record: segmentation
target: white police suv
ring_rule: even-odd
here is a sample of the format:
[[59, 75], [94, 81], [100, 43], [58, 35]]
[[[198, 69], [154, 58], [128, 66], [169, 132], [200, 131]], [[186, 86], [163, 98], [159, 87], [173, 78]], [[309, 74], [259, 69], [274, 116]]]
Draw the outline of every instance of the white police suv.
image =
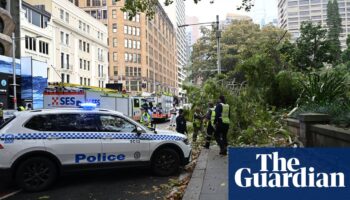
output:
[[61, 173], [72, 170], [137, 166], [150, 166], [155, 174], [162, 176], [168, 176], [178, 171], [179, 167], [187, 164], [191, 156], [191, 147], [188, 143], [186, 136], [174, 132], [159, 130], [155, 131], [147, 128], [118, 112], [106, 110], [90, 109], [61, 109], [59, 110], [39, 110], [19, 112], [0, 126], [0, 172], [12, 176], [20, 187], [27, 191], [39, 191], [47, 189]]

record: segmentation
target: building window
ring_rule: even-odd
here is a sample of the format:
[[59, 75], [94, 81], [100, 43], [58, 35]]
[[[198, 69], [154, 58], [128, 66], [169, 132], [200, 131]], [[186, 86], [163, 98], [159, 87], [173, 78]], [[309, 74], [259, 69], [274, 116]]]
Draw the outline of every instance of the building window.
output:
[[141, 45], [140, 41], [137, 41], [137, 49], [141, 49]]
[[64, 44], [64, 32], [61, 31], [60, 33], [61, 39], [61, 43]]
[[124, 20], [127, 20], [128, 18], [128, 13], [126, 12], [124, 12]]
[[86, 64], [87, 64], [85, 59], [84, 62], [84, 70], [86, 70]]
[[133, 48], [136, 49], [137, 47], [137, 42], [135, 41], [133, 41]]
[[127, 62], [128, 60], [128, 53], [125, 53], [125, 55], [124, 59], [125, 57], [124, 61]]
[[117, 47], [117, 38], [113, 38], [113, 47]]
[[82, 69], [83, 62], [81, 58], [80, 61], [80, 69]]
[[80, 77], [80, 85], [83, 85], [83, 79], [84, 78]]
[[117, 32], [117, 24], [115, 23], [113, 23], [112, 28], [112, 30], [114, 33]]
[[91, 4], [91, 0], [87, 0], [86, 4], [88, 5], [86, 6], [90, 6]]
[[131, 35], [132, 33], [132, 27], [130, 26], [128, 26], [128, 34]]
[[48, 55], [49, 51], [48, 50], [48, 43], [41, 41], [39, 41], [39, 52], [44, 54]]
[[87, 48], [87, 53], [91, 52], [90, 51], [90, 47], [89, 43], [87, 43], [87, 47], [86, 50]]
[[85, 53], [86, 49], [86, 42], [84, 40], [83, 45], [83, 50]]
[[134, 27], [132, 27], [132, 34], [135, 35], [136, 35], [136, 28]]
[[92, 0], [92, 6], [100, 6], [101, 4], [100, 5], [100, 0]]
[[129, 39], [128, 42], [128, 48], [130, 48], [131, 50], [132, 46], [132, 40]]
[[64, 10], [62, 9], [60, 9], [60, 19], [63, 20], [64, 20]]
[[136, 30], [136, 35], [139, 36], [140, 36], [140, 28], [137, 27]]
[[87, 61], [87, 70], [90, 71], [90, 61]]
[[79, 40], [79, 50], [82, 50], [82, 40]]
[[115, 19], [117, 18], [117, 12], [114, 8], [112, 11], [112, 18]]
[[70, 75], [68, 74], [67, 73], [66, 78], [67, 83], [70, 83]]
[[85, 77], [84, 79], [84, 85], [86, 85], [87, 84], [86, 79]]
[[70, 13], [66, 12], [66, 18], [65, 20], [68, 24], [69, 22], [69, 14]]
[[64, 53], [61, 53], [61, 67], [63, 70], [64, 66]]
[[90, 79], [88, 79], [88, 86], [90, 86]]
[[90, 33], [90, 27], [91, 26], [87, 25], [87, 33]]
[[124, 34], [127, 34], [128, 32], [128, 26], [124, 25]]
[[126, 38], [124, 41], [124, 47], [127, 48], [128, 48], [128, 40]]
[[117, 61], [117, 52], [113, 52], [113, 61]]
[[36, 51], [36, 39], [32, 37], [26, 36], [25, 37], [25, 47], [26, 49]]
[[136, 22], [140, 22], [140, 14], [136, 14]]
[[69, 63], [69, 54], [66, 55], [66, 59], [67, 69], [69, 69], [70, 68]]
[[66, 45], [69, 45], [69, 34], [66, 34]]
[[61, 77], [61, 82], [64, 83], [64, 79], [65, 81], [64, 76], [65, 76], [62, 72]]

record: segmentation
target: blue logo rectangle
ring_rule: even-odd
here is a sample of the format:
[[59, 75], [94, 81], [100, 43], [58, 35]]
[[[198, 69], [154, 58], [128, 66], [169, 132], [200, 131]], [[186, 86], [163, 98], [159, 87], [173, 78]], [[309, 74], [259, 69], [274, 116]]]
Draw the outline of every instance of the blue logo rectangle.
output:
[[333, 199], [340, 200], [350, 200], [350, 148], [229, 148], [229, 200], [287, 200], [312, 200], [310, 199], [325, 200]]

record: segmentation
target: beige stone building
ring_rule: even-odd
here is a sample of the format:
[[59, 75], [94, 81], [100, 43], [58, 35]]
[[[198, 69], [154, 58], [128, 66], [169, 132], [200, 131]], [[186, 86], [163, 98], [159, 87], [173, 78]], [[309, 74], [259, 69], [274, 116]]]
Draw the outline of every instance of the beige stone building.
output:
[[[40, 49], [40, 40], [47, 38], [46, 36], [39, 38], [39, 41], [33, 40], [30, 37], [37, 35], [43, 36], [44, 33], [51, 34], [52, 42], [48, 41], [44, 41], [47, 47], [49, 56], [46, 62], [52, 66], [48, 68], [48, 78], [49, 82], [62, 82], [81, 85], [103, 87], [108, 83], [108, 60], [107, 29], [104, 24], [95, 19], [76, 6], [73, 1], [63, 0], [25, 0], [25, 2], [36, 8], [51, 14], [50, 21], [39, 20], [39, 22], [43, 21], [47, 30], [42, 32], [37, 30], [31, 29], [29, 32], [28, 25], [25, 34], [28, 34], [30, 40], [23, 41], [30, 48], [26, 48], [27, 54], [32, 56], [39, 53], [36, 49]], [[34, 11], [29, 9], [24, 9], [24, 13], [28, 22], [34, 23]]]
[[122, 83], [125, 89], [134, 93], [139, 92], [146, 92], [163, 91], [177, 93], [177, 81], [175, 31], [173, 25], [160, 5], [157, 6], [156, 13], [153, 20], [148, 20], [143, 13], [138, 14], [130, 20], [128, 14], [120, 10], [123, 6], [123, 1], [87, 0], [80, 0], [77, 4], [90, 15], [99, 20], [108, 27], [109, 53], [109, 82]]

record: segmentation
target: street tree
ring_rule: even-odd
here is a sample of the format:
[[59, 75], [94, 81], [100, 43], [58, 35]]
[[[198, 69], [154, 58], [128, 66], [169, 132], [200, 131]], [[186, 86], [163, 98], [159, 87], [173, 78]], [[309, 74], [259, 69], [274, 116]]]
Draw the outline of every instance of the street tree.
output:
[[295, 66], [301, 70], [319, 69], [324, 66], [324, 63], [330, 63], [332, 60], [330, 56], [330, 43], [327, 39], [327, 30], [322, 28], [320, 24], [314, 24], [311, 22], [303, 22], [300, 29], [301, 33], [300, 37], [297, 39], [295, 52], [293, 53], [293, 57], [292, 61]]
[[330, 0], [329, 2], [328, 0], [327, 11], [327, 26], [329, 30], [328, 31], [328, 38], [330, 45], [330, 54], [333, 66], [340, 63], [341, 55], [341, 46], [339, 38], [342, 30], [342, 23], [339, 12], [338, 1], [336, 0]]
[[[154, 17], [156, 7], [158, 3], [158, 0], [125, 0], [125, 3], [123, 9], [122, 7], [122, 11], [127, 12], [129, 13], [129, 17], [131, 18], [135, 16], [138, 12], [142, 12], [147, 14], [145, 15], [150, 18]], [[242, 0], [242, 1], [241, 5], [236, 9], [240, 10], [242, 9], [249, 12], [254, 5], [253, 0]], [[164, 3], [164, 5], [168, 6], [174, 3], [174, 0], [162, 0]], [[202, 0], [193, 0], [196, 4], [200, 2]], [[210, 3], [215, 3], [215, 1], [211, 0]], [[121, 1], [119, 0], [112, 0], [115, 1]]]

